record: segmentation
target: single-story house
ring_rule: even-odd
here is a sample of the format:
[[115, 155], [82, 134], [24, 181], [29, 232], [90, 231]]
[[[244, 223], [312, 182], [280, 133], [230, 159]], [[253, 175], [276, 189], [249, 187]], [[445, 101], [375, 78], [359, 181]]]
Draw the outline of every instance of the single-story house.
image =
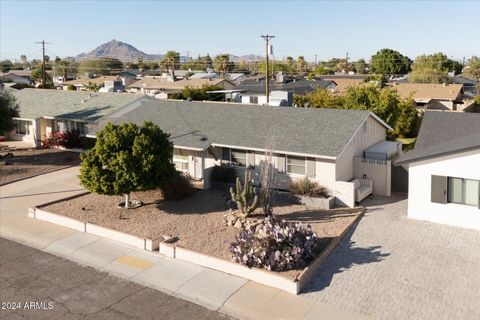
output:
[[61, 85], [63, 88], [63, 90], [67, 90], [69, 85], [73, 85], [76, 89], [78, 91], [86, 91], [89, 84], [95, 84], [98, 86], [104, 86], [105, 82], [108, 81], [118, 81], [122, 79], [117, 76], [99, 76], [95, 77], [84, 77], [73, 80], [63, 82]]
[[163, 77], [144, 77], [144, 78], [135, 82], [128, 86], [129, 92], [153, 96], [164, 99], [168, 98], [171, 93], [181, 92], [185, 87], [200, 88], [205, 85], [217, 86], [227, 90], [235, 88], [235, 84], [227, 79], [185, 79], [173, 81], [170, 79]]
[[412, 96], [416, 104], [417, 108], [425, 110], [461, 111], [468, 107], [470, 104], [465, 103], [462, 98], [463, 90], [463, 84], [443, 84], [421, 83], [403, 83], [395, 84], [395, 82], [392, 86], [402, 98], [408, 98]]
[[40, 89], [25, 89], [21, 90], [11, 90], [12, 94], [16, 97], [20, 110], [19, 117], [14, 118], [15, 129], [7, 135], [9, 139], [31, 142], [33, 147], [41, 145], [41, 141], [48, 137], [51, 132], [56, 131], [66, 131], [77, 130], [82, 134], [87, 135], [94, 125], [100, 118], [125, 106], [133, 103], [140, 98], [135, 95], [123, 93], [93, 93], [77, 91], [48, 90]]
[[413, 150], [402, 155], [394, 164], [408, 168], [409, 180], [408, 218], [410, 218], [429, 221], [480, 230], [480, 114], [471, 113], [431, 112], [427, 111], [424, 116], [417, 140]]
[[364, 77], [359, 77], [337, 76], [321, 76], [321, 78], [325, 81], [331, 81], [335, 82], [336, 85], [331, 92], [338, 95], [343, 95], [347, 92], [348, 88], [367, 84], [364, 81]]
[[32, 85], [32, 81], [29, 76], [30, 75], [23, 75], [19, 74], [14, 71], [11, 72], [2, 74], [1, 76], [0, 74], [0, 81], [17, 83], [30, 85], [31, 83]]
[[141, 100], [108, 115], [100, 120], [97, 129], [101, 129], [108, 122], [119, 124], [125, 122], [133, 122], [139, 124], [146, 120], [153, 121], [164, 131], [170, 134], [170, 138], [174, 145], [173, 161], [177, 168], [185, 172], [194, 179], [202, 181], [205, 189], [211, 186], [211, 173], [215, 165], [225, 164], [234, 166], [239, 176], [248, 168], [252, 169], [257, 180], [260, 163], [265, 160], [265, 153], [270, 150], [273, 154], [273, 162], [277, 171], [276, 189], [288, 189], [292, 181], [306, 177], [316, 181], [330, 190], [340, 204], [352, 207], [355, 203], [355, 185], [351, 182], [352, 178], [364, 178], [364, 172], [354, 172], [354, 158], [363, 157], [364, 151], [373, 145], [386, 139], [386, 132], [392, 129], [374, 114], [368, 111], [353, 110], [263, 107], [231, 103], [224, 103], [170, 100], [159, 100], [144, 95]]
[[[278, 74], [275, 80], [271, 79], [269, 82], [269, 91], [286, 91], [301, 95], [321, 89], [334, 91], [336, 87], [336, 83], [334, 81], [326, 80], [308, 80], [288, 77], [282, 74]], [[249, 78], [242, 81], [235, 89], [244, 90], [249, 94], [263, 94], [266, 90], [266, 81], [264, 76], [256, 76], [258, 77]]]

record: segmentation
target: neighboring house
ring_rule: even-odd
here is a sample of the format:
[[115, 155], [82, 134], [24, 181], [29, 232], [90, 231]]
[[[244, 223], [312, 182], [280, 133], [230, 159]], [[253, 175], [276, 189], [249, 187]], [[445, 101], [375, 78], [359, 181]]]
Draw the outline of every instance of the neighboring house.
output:
[[480, 114], [469, 113], [431, 112], [427, 111], [424, 116], [414, 150], [406, 153], [394, 163], [408, 168], [409, 179], [408, 217], [423, 220], [480, 230]]
[[[309, 80], [293, 78], [290, 78], [284, 75], [278, 74], [276, 78], [269, 81], [269, 91], [286, 91], [301, 95], [321, 89], [330, 90], [335, 90], [337, 84], [333, 81], [327, 80]], [[235, 89], [244, 90], [249, 94], [264, 94], [266, 91], [266, 81], [264, 76], [260, 76], [244, 80]]]
[[6, 73], [1, 75], [0, 77], [0, 81], [6, 82], [10, 82], [22, 84], [26, 84], [28, 85], [32, 84], [32, 80], [31, 82], [29, 75], [20, 75], [13, 71], [13, 72]]
[[416, 104], [417, 108], [425, 110], [461, 111], [469, 107], [471, 103], [464, 101], [462, 96], [463, 92], [463, 84], [442, 84], [420, 83], [401, 83], [399, 84], [393, 84], [391, 88], [395, 89], [402, 98], [407, 98], [412, 96]]
[[63, 90], [67, 90], [69, 85], [73, 85], [76, 89], [78, 91], [87, 91], [87, 90], [89, 83], [95, 84], [99, 86], [104, 86], [106, 81], [116, 81], [123, 80], [117, 76], [99, 76], [97, 77], [84, 77], [77, 79], [63, 82], [61, 85], [63, 88]]
[[[260, 107], [240, 104], [171, 100], [160, 100], [145, 96], [142, 99], [101, 119], [97, 128], [101, 128], [108, 122], [118, 123], [133, 122], [140, 124], [146, 120], [152, 121], [160, 126], [162, 130], [170, 134], [170, 138], [174, 145], [173, 161], [178, 169], [187, 173], [194, 179], [202, 181], [204, 188], [209, 188], [211, 184], [210, 176], [214, 165], [226, 164], [234, 166], [239, 176], [248, 168], [253, 168], [256, 183], [259, 184], [259, 165], [265, 158], [265, 152], [269, 150], [273, 153], [273, 162], [277, 171], [276, 188], [288, 190], [292, 181], [306, 177], [318, 182], [329, 189], [339, 203], [352, 207], [355, 205], [355, 184], [349, 181], [354, 177], [363, 179], [364, 171], [355, 172], [354, 159], [363, 156], [365, 150], [386, 139], [386, 131], [392, 129], [371, 112], [358, 110]], [[381, 163], [385, 167], [386, 162], [379, 160], [371, 160], [375, 163]]]
[[85, 135], [92, 129], [98, 119], [104, 116], [136, 101], [140, 98], [135, 95], [131, 95], [123, 93], [93, 93], [72, 91], [29, 89], [12, 90], [12, 94], [16, 97], [20, 110], [20, 117], [14, 118], [15, 127], [13, 131], [8, 134], [9, 139], [31, 142], [33, 146], [40, 146], [42, 140], [48, 137], [51, 132], [56, 131], [70, 131], [74, 129]]
[[168, 98], [170, 94], [180, 92], [186, 87], [200, 88], [205, 85], [216, 86], [227, 90], [235, 88], [235, 84], [229, 80], [223, 79], [186, 79], [174, 81], [170, 78], [158, 77], [144, 77], [144, 78], [135, 82], [128, 86], [129, 92], [148, 95], [163, 99]]
[[331, 81], [335, 82], [336, 86], [333, 90], [330, 90], [335, 94], [340, 95], [344, 95], [350, 86], [351, 87], [359, 86], [367, 84], [364, 81], [364, 77], [356, 76], [352, 78], [347, 76], [321, 76], [321, 79], [325, 81]]
[[458, 75], [453, 78], [453, 83], [458, 84], [462, 84], [463, 86], [463, 93], [467, 96], [471, 97], [475, 97], [478, 93], [478, 82], [474, 80], [465, 77], [461, 75]]

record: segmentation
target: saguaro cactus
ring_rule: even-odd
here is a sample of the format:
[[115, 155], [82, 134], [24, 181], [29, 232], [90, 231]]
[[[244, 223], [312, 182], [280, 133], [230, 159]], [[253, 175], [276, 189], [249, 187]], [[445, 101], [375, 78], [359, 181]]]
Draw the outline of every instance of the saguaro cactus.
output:
[[230, 189], [231, 197], [237, 204], [237, 206], [243, 217], [248, 217], [257, 207], [259, 203], [259, 199], [251, 183], [251, 171], [247, 170], [245, 173], [244, 185], [243, 188], [239, 177], [237, 177], [236, 182], [236, 190], [235, 192], [232, 186]]

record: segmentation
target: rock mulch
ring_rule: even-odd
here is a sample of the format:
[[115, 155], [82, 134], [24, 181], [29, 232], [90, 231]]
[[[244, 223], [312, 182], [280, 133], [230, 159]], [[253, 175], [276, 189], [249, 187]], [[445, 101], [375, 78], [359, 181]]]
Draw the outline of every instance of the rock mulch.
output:
[[80, 163], [79, 153], [55, 149], [23, 149], [15, 150], [3, 149], [0, 153], [0, 186], [28, 178], [81, 164]]
[[[179, 238], [175, 245], [182, 246], [191, 250], [224, 259], [230, 260], [229, 244], [234, 241], [239, 229], [233, 226], [227, 226], [226, 217], [235, 212], [227, 207], [224, 197], [224, 192], [216, 190], [204, 190], [195, 192], [192, 196], [179, 201], [170, 201], [162, 200], [161, 191], [136, 192], [132, 194], [132, 199], [141, 200], [145, 204], [139, 208], [127, 210], [115, 207], [117, 203], [123, 200], [121, 196], [104, 196], [91, 193], [83, 196], [49, 205], [42, 209], [48, 211], [141, 237], [156, 238], [163, 236]], [[310, 224], [320, 238], [331, 238], [339, 236], [342, 232], [361, 212], [360, 208], [350, 209], [320, 210], [296, 204], [285, 204], [274, 207], [274, 214], [290, 221], [298, 221]], [[258, 208], [248, 222], [252, 225], [259, 224], [264, 218]]]

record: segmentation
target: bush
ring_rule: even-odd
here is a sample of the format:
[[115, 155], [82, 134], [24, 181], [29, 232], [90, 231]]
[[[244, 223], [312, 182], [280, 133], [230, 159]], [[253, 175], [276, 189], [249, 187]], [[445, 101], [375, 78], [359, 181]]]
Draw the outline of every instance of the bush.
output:
[[215, 165], [212, 170], [211, 178], [213, 181], [234, 183], [236, 178], [235, 173], [235, 171], [233, 167], [225, 165], [221, 164], [223, 165], [217, 166], [219, 165]]
[[236, 236], [236, 241], [230, 245], [229, 250], [233, 254], [232, 260], [250, 268], [253, 267], [264, 268], [273, 271], [283, 271], [302, 268], [315, 257], [319, 250], [317, 235], [312, 230], [310, 225], [299, 223], [288, 222], [271, 217], [266, 217], [262, 226], [257, 233], [254, 228], [243, 230]]
[[82, 141], [84, 140], [80, 135], [79, 130], [71, 130], [73, 131], [61, 132], [52, 132], [42, 143], [43, 146], [48, 147], [62, 147], [70, 149], [74, 148], [78, 148], [82, 147]]
[[305, 177], [304, 179], [295, 181], [291, 184], [290, 188], [290, 192], [294, 195], [303, 196], [315, 197], [324, 198], [328, 198], [329, 194], [328, 189], [320, 185], [316, 182], [312, 181]]
[[169, 200], [177, 201], [189, 196], [195, 192], [195, 190], [192, 185], [188, 178], [184, 175], [178, 172], [176, 172], [175, 176], [166, 184], [161, 188], [163, 195], [164, 199]]

